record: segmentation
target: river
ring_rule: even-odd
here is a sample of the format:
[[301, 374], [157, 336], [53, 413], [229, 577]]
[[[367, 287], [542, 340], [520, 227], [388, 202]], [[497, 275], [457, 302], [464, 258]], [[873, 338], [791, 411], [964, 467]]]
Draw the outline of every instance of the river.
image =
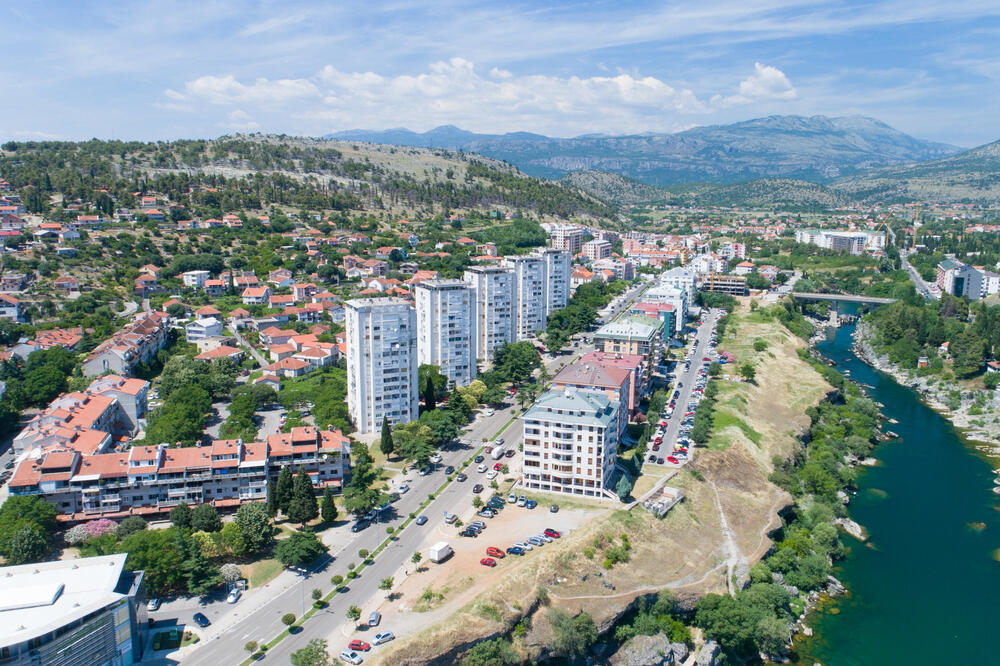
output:
[[992, 492], [994, 478], [989, 461], [962, 439], [951, 423], [921, 402], [917, 394], [862, 362], [851, 351], [853, 325], [835, 330], [816, 347], [854, 380], [876, 387], [868, 395], [885, 405], [883, 414], [900, 422], [886, 427], [901, 435], [902, 441], [881, 444], [874, 454], [880, 465], [860, 471], [859, 488], [849, 507], [851, 517], [867, 529], [871, 538], [864, 545], [845, 535], [850, 552], [834, 572], [850, 592], [813, 612], [808, 621], [815, 634], [796, 644], [796, 663], [832, 666], [883, 664], [999, 664], [1000, 658], [994, 632], [1000, 631], [1000, 564], [993, 557], [1000, 545], [1000, 497]]

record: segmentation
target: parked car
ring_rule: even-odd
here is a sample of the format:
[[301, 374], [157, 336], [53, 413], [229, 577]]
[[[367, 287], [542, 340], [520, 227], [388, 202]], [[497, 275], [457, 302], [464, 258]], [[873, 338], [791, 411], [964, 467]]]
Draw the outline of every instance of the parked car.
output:
[[459, 473], [456, 477], [456, 481], [461, 482], [462, 482], [466, 481], [468, 477], [465, 473]]
[[658, 458], [657, 459], [657, 464], [664, 464], [664, 458], [660, 457]]
[[503, 463], [494, 463], [493, 470], [499, 472], [503, 466]]
[[381, 620], [381, 615], [379, 611], [374, 611], [370, 613], [368, 624], [369, 627], [374, 627], [379, 625]]
[[484, 456], [480, 455], [477, 455], [474, 459], [475, 464], [476, 463], [482, 463], [484, 460]]
[[551, 528], [544, 529], [544, 534], [554, 539], [561, 538], [561, 533], [556, 530]]
[[351, 526], [351, 533], [355, 533], [359, 532], [363, 530], [367, 527], [369, 523], [363, 520], [355, 523]]
[[339, 658], [343, 661], [347, 663], [356, 665], [361, 664], [363, 660], [356, 652], [349, 650], [345, 650], [340, 653]]
[[387, 631], [385, 632], [381, 632], [376, 634], [373, 639], [373, 645], [380, 645], [386, 643], [395, 639], [395, 635], [391, 632]]
[[521, 548], [517, 546], [511, 546], [506, 549], [507, 554], [524, 555], [525, 551]]
[[533, 550], [533, 546], [526, 542], [519, 541], [512, 545], [520, 548], [525, 551]]
[[516, 451], [514, 449], [510, 449], [505, 452], [505, 457], [510, 458], [514, 457], [516, 455]]
[[162, 603], [160, 598], [154, 597], [148, 600], [147, 605], [147, 611], [155, 611], [159, 609]]
[[430, 474], [432, 468], [428, 467], [423, 467], [425, 468], [421, 468], [418, 472], [418, 475], [423, 476]]
[[545, 543], [549, 543], [553, 541], [553, 538], [549, 536], [543, 532], [536, 536], [535, 538], [537, 538]]
[[475, 484], [473, 487], [472, 491], [474, 494], [478, 494], [482, 492], [484, 488], [482, 484]]
[[415, 522], [418, 526], [426, 524], [428, 521], [428, 519], [426, 515], [419, 515], [415, 521]]
[[476, 514], [488, 518], [492, 518], [496, 516], [496, 511], [488, 507], [485, 507]]
[[495, 567], [497, 563], [494, 559], [487, 557], [480, 560], [480, 564], [486, 566], [491, 567]]
[[505, 557], [503, 550], [493, 546], [491, 546], [486, 549], [486, 554], [489, 556], [501, 559]]
[[530, 509], [534, 509], [537, 505], [537, 501], [529, 499], [526, 503], [525, 507], [530, 510]]
[[371, 649], [371, 645], [364, 641], [359, 639], [355, 639], [350, 642], [348, 648], [353, 651], [368, 651]]
[[464, 528], [463, 530], [459, 532], [459, 536], [466, 537], [470, 537], [474, 538], [479, 536], [479, 531], [472, 529], [468, 528]]
[[433, 463], [437, 464], [441, 462], [442, 458], [439, 454], [435, 454], [430, 457], [430, 461]]
[[237, 602], [241, 596], [241, 591], [237, 588], [233, 588], [229, 593], [226, 600], [228, 604], [233, 604]]
[[484, 453], [488, 455], [491, 454], [494, 447], [491, 445], [485, 446]]
[[409, 491], [410, 488], [409, 488], [408, 484], [404, 483], [402, 484], [401, 484], [398, 490], [399, 493], [404, 494]]
[[676, 457], [672, 456], [667, 456], [666, 461], [672, 464], [677, 464], [680, 462], [679, 461]]
[[550, 512], [553, 513], [558, 513], [560, 507], [556, 504], [554, 504], [550, 506]]
[[487, 474], [487, 478], [493, 480], [498, 474], [497, 470], [490, 470]]
[[478, 472], [482, 473], [487, 471], [487, 467], [485, 463], [480, 463], [477, 468]]
[[502, 437], [498, 437], [495, 441], [495, 445], [500, 446], [504, 444], [504, 438]]
[[200, 627], [204, 628], [210, 626], [211, 622], [203, 613], [199, 612], [193, 615], [193, 619], [196, 624]]
[[522, 495], [518, 497], [517, 504], [518, 506], [522, 507], [526, 506], [527, 502], [527, 500], [526, 496]]
[[528, 543], [541, 547], [547, 542], [537, 537], [531, 537], [527, 539]]

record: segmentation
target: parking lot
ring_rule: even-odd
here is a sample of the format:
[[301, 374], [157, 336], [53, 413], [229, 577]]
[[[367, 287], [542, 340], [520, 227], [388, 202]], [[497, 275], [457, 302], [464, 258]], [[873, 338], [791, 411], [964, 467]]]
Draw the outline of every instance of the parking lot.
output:
[[715, 351], [717, 311], [705, 314], [691, 347], [683, 361], [678, 360], [674, 371], [676, 383], [654, 433], [648, 442], [644, 457], [644, 463], [676, 468], [683, 466], [690, 459], [692, 445], [689, 436], [693, 423], [694, 412], [701, 400], [707, 380], [707, 367], [718, 358]]

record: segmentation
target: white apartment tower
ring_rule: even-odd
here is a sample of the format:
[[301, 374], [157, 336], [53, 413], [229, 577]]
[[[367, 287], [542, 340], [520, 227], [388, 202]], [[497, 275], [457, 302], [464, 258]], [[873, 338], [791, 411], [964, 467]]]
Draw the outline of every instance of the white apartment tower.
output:
[[474, 322], [475, 341], [474, 348], [475, 358], [487, 363], [491, 361], [497, 348], [515, 340], [516, 306], [514, 283], [514, 270], [508, 267], [494, 266], [471, 266], [464, 272], [464, 281], [469, 284], [474, 293]]
[[[533, 338], [535, 333], [546, 328], [547, 309], [546, 262], [542, 257], [535, 255], [513, 256], [504, 258], [504, 265], [513, 269], [515, 304], [515, 339], [519, 341]], [[567, 290], [570, 285], [567, 274]]]
[[583, 238], [585, 231], [583, 228], [573, 225], [560, 224], [553, 227], [550, 234], [553, 248], [567, 251], [571, 254], [575, 254], [580, 252]]
[[566, 306], [568, 302], [571, 291], [570, 279], [571, 275], [571, 255], [567, 251], [550, 248], [537, 249], [534, 254], [543, 260], [544, 275], [543, 279], [545, 303], [545, 318], [546, 322], [549, 314]]
[[416, 313], [407, 301], [397, 298], [375, 298], [346, 301], [347, 388], [349, 412], [357, 430], [362, 433], [379, 431], [385, 416], [391, 424], [410, 422], [418, 417], [418, 366]]
[[417, 332], [417, 348], [419, 363], [438, 366], [452, 386], [467, 386], [475, 377], [477, 369], [476, 342], [476, 306], [474, 289], [462, 279], [432, 279], [420, 282], [415, 288]]

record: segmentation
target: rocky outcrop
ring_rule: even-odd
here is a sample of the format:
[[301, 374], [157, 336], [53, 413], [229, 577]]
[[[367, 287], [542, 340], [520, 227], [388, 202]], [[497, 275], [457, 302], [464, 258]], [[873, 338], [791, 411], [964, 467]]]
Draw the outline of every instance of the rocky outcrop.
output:
[[613, 666], [638, 666], [653, 665], [657, 666], [679, 664], [688, 656], [688, 650], [685, 644], [672, 644], [667, 636], [662, 632], [652, 636], [635, 636], [623, 645], [607, 662]]
[[834, 521], [834, 524], [840, 526], [846, 532], [856, 539], [863, 542], [867, 540], [863, 527], [856, 522], [846, 517], [844, 518], [839, 518]]
[[709, 640], [703, 644], [696, 658], [695, 663], [699, 666], [716, 666], [721, 650], [719, 644], [713, 640]]

